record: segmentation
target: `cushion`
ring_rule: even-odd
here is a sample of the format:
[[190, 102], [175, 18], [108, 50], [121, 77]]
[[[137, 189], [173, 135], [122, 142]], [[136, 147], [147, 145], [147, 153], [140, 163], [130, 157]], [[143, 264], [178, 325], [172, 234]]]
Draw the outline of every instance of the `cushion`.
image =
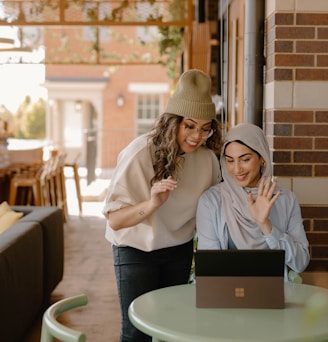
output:
[[0, 206], [0, 217], [6, 213], [12, 210], [6, 201], [5, 201], [1, 203]]
[[2, 233], [10, 227], [15, 223], [22, 217], [24, 213], [23, 212], [19, 212], [13, 211], [7, 203], [8, 202], [2, 202], [0, 206], [0, 234]]

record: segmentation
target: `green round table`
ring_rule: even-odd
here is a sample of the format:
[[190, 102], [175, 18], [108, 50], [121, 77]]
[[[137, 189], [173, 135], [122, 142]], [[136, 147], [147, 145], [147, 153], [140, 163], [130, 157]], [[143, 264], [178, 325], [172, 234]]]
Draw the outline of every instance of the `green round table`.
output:
[[129, 317], [134, 326], [143, 332], [153, 337], [153, 341], [182, 342], [240, 342], [291, 341], [309, 341], [313, 342], [328, 341], [328, 290], [314, 286], [294, 283], [285, 283], [285, 309], [212, 309], [196, 308], [196, 293], [194, 284], [175, 286], [165, 288], [146, 293], [135, 299], [129, 307]]

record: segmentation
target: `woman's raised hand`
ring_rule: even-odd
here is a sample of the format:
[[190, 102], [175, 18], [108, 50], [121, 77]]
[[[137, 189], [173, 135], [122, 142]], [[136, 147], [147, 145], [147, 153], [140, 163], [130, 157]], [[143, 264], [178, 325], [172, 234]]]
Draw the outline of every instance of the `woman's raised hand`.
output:
[[151, 189], [151, 201], [154, 207], [158, 207], [164, 203], [167, 199], [169, 196], [171, 191], [175, 190], [177, 187], [177, 181], [174, 180], [172, 176], [169, 176], [169, 177], [160, 181], [154, 183]]
[[277, 191], [275, 195], [274, 193], [277, 183], [276, 181], [271, 182], [271, 177], [264, 177], [260, 180], [257, 197], [255, 200], [251, 192], [248, 193], [248, 198], [249, 208], [252, 216], [265, 235], [270, 234], [272, 229], [272, 225], [269, 219], [270, 212], [274, 202], [276, 201], [280, 194], [280, 191]]

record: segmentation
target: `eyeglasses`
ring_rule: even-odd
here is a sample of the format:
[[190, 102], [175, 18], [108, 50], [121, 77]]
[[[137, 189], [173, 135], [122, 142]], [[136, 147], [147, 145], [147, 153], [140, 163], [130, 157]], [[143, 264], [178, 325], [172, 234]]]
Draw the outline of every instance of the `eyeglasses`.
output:
[[212, 136], [213, 132], [214, 132], [212, 128], [199, 128], [193, 125], [185, 124], [184, 123], [185, 132], [189, 135], [196, 135], [200, 134], [201, 138], [203, 139], [207, 139]]

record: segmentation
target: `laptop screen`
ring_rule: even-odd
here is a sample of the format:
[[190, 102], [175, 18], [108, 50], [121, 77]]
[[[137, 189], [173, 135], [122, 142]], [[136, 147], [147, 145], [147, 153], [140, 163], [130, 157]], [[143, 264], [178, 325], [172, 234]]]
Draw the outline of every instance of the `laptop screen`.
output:
[[272, 250], [268, 249], [254, 250], [242, 250], [197, 250], [195, 253], [195, 272], [196, 276], [255, 276], [284, 276], [285, 254], [285, 250]]

